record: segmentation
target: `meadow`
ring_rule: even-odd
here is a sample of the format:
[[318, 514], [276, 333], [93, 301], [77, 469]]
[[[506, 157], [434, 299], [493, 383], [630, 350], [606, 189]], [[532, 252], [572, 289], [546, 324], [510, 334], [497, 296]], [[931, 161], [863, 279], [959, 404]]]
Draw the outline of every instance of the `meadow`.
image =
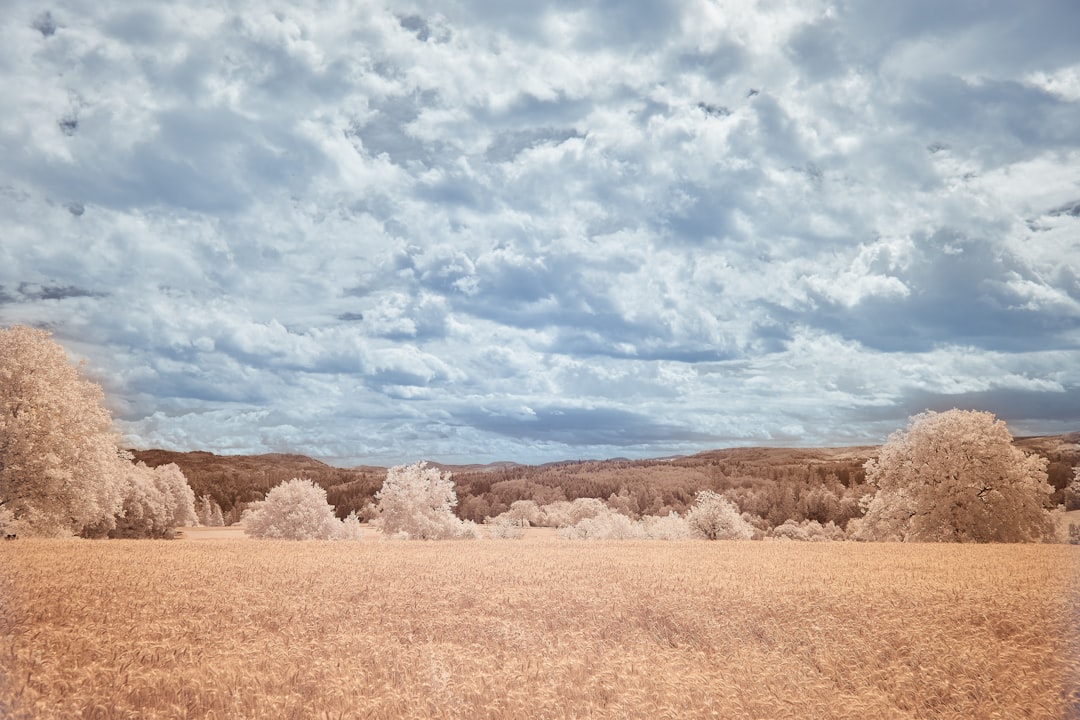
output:
[[358, 543], [234, 540], [210, 537], [196, 541], [23, 541], [0, 544], [0, 718], [1054, 718], [1080, 718], [1080, 547], [1056, 545], [981, 546], [763, 542], [649, 541], [571, 542], [538, 535], [521, 541], [383, 542], [369, 538]]

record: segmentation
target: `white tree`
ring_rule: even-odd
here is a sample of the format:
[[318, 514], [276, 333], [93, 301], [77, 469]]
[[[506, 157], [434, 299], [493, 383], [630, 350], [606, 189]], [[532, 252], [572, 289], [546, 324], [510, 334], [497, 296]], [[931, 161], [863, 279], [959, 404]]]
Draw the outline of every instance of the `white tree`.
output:
[[880, 540], [978, 542], [1024, 542], [1054, 537], [1053, 521], [1046, 507], [1052, 488], [1047, 481], [1047, 460], [1015, 448], [1004, 422], [996, 419], [991, 413], [955, 410], [942, 413], [928, 412], [912, 417], [907, 428], [890, 436], [877, 457], [866, 462], [867, 481], [878, 489], [863, 518], [857, 521], [852, 535], [857, 539]]
[[686, 520], [678, 514], [672, 511], [667, 516], [644, 516], [641, 521], [649, 538], [659, 540], [683, 540], [691, 537], [690, 527]]
[[127, 467], [122, 509], [114, 521], [114, 528], [109, 531], [109, 537], [171, 537], [175, 527], [195, 524], [197, 520], [193, 492], [179, 467], [173, 463], [151, 468], [141, 462]]
[[208, 495], [202, 495], [198, 500], [196, 504], [196, 514], [200, 525], [207, 527], [219, 527], [224, 525], [224, 518], [219, 504], [212, 498]]
[[525, 531], [525, 526], [511, 518], [506, 513], [502, 513], [494, 518], [486, 518], [484, 525], [491, 539], [523, 539]]
[[547, 504], [540, 508], [545, 524], [551, 527], [569, 527], [577, 524], [582, 520], [599, 516], [608, 512], [610, 508], [602, 501], [596, 498], [578, 498], [573, 501], [562, 500]]
[[326, 490], [307, 479], [294, 478], [271, 489], [263, 500], [252, 503], [245, 512], [243, 518], [245, 534], [258, 538], [301, 540], [316, 540], [359, 539], [359, 523], [354, 519], [347, 525], [335, 517], [333, 507], [327, 502]]
[[49, 333], [21, 326], [0, 329], [0, 505], [12, 514], [12, 526], [29, 534], [78, 534], [88, 527], [110, 522], [121, 507], [126, 461], [120, 459], [109, 413], [105, 410], [100, 386], [81, 377], [79, 371], [69, 363], [62, 347], [50, 339]]
[[351, 511], [348, 516], [341, 521], [341, 528], [338, 539], [347, 540], [358, 540], [362, 539], [362, 534], [361, 523], [355, 511]]
[[527, 527], [538, 524], [543, 519], [543, 514], [536, 502], [532, 500], [517, 500], [512, 503], [509, 509], [500, 516], [523, 527]]
[[1080, 467], [1073, 467], [1074, 478], [1066, 488], [1066, 510], [1080, 506]]
[[406, 466], [397, 466], [389, 469], [383, 485], [375, 495], [379, 516], [377, 522], [381, 528], [384, 536], [402, 539], [443, 539], [480, 537], [475, 523], [463, 521], [455, 515], [454, 510], [458, 501], [450, 473], [443, 474], [435, 467], [429, 467], [425, 461]]
[[685, 518], [694, 537], [712, 540], [748, 540], [753, 538], [754, 528], [742, 518], [737, 507], [720, 495], [710, 490], [703, 490], [698, 493], [695, 504], [688, 509]]
[[673, 512], [664, 517], [646, 516], [636, 520], [609, 507], [603, 512], [594, 516], [583, 518], [576, 523], [560, 529], [559, 536], [565, 539], [580, 540], [619, 540], [626, 539], [679, 540], [691, 538], [691, 528], [685, 519]]
[[804, 520], [800, 522], [790, 519], [784, 523], [772, 529], [768, 536], [774, 539], [802, 541], [820, 542], [846, 539], [845, 532], [831, 521], [823, 525], [815, 520]]

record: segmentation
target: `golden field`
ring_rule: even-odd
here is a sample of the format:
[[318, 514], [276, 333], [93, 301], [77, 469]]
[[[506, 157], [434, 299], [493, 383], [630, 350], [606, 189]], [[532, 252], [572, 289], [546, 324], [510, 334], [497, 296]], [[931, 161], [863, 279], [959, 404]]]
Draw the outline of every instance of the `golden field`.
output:
[[191, 541], [18, 541], [0, 544], [0, 718], [35, 718], [1080, 718], [1080, 546], [981, 546], [755, 542], [574, 542], [538, 537], [521, 541], [328, 543], [215, 539]]

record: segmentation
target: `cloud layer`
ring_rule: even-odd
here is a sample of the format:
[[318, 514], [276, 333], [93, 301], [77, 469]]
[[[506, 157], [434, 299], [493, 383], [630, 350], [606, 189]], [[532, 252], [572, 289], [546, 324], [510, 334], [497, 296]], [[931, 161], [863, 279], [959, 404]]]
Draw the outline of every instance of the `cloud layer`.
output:
[[188, 3], [12, 5], [0, 30], [0, 228], [0, 322], [45, 325], [104, 385], [119, 427], [131, 445], [233, 452], [297, 451], [341, 462], [470, 461], [666, 455], [731, 444], [837, 444], [878, 442], [923, 408], [975, 407], [999, 413], [1017, 434], [1076, 430], [1080, 420], [1080, 57], [1072, 30], [1080, 19], [1075, 3], [958, 2], [954, 3], [778, 2], [537, 3], [525, 9], [479, 0], [465, 3], [300, 2], [275, 12], [254, 1], [195, 7]]

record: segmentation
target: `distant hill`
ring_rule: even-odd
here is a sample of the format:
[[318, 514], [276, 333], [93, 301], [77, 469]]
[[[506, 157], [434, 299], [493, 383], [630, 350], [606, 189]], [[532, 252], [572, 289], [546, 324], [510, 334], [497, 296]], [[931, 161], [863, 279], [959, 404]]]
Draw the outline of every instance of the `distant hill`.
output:
[[[791, 448], [745, 447], [711, 450], [692, 455], [639, 460], [618, 459], [556, 462], [535, 466], [510, 462], [458, 465], [430, 462], [442, 470], [451, 472], [458, 492], [460, 516], [479, 521], [502, 512], [517, 500], [530, 499], [542, 504], [581, 497], [596, 497], [626, 506], [633, 512], [650, 515], [684, 511], [699, 490], [709, 489], [762, 503], [753, 510], [759, 514], [771, 511], [771, 522], [807, 514], [807, 498], [824, 488], [840, 502], [847, 498], [855, 500], [865, 492], [863, 464], [878, 453], [877, 445], [833, 448]], [[324, 487], [339, 516], [363, 509], [382, 485], [387, 468], [374, 465], [340, 469], [306, 456], [294, 454], [218, 455], [209, 452], [132, 451], [136, 460], [151, 466], [174, 463], [182, 469], [197, 496], [209, 495], [227, 511], [263, 497], [271, 487], [295, 477], [307, 478]], [[1048, 457], [1050, 482], [1059, 493], [1072, 480], [1072, 468], [1080, 465], [1080, 432], [1063, 435], [1016, 438], [1016, 447]]]
[[205, 495], [214, 499], [225, 512], [263, 498], [268, 490], [281, 483], [294, 478], [307, 478], [325, 488], [331, 503], [341, 510], [342, 517], [353, 509], [358, 510], [380, 487], [385, 476], [385, 468], [377, 467], [337, 468], [315, 459], [299, 454], [221, 455], [201, 451], [180, 452], [153, 449], [149, 450], [132, 450], [135, 459], [153, 467], [174, 462], [184, 473], [197, 497]]

